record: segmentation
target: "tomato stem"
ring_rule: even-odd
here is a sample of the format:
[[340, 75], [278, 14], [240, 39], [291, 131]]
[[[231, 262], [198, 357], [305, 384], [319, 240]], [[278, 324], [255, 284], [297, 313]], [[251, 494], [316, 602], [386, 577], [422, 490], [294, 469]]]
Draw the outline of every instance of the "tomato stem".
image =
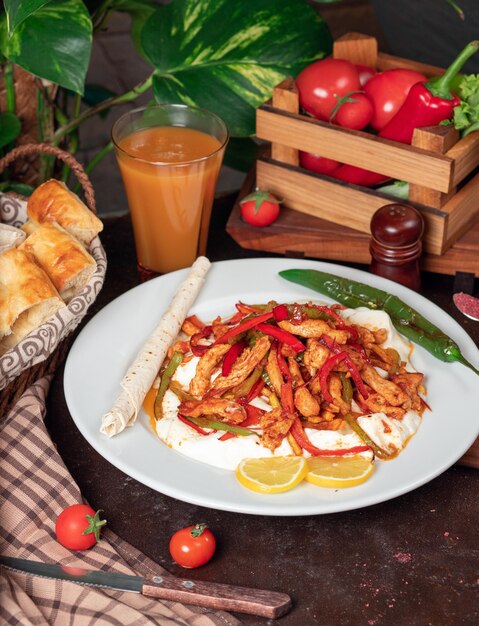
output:
[[99, 516], [102, 511], [101, 509], [96, 511], [94, 516], [87, 514], [86, 518], [89, 524], [89, 525], [82, 533], [81, 535], [94, 534], [97, 542], [100, 540], [100, 532], [102, 527], [108, 523], [106, 519], [101, 520]]
[[208, 528], [208, 527], [206, 523], [199, 523], [201, 524], [197, 524], [191, 529], [190, 533], [192, 537], [198, 537], [202, 535], [206, 528]]

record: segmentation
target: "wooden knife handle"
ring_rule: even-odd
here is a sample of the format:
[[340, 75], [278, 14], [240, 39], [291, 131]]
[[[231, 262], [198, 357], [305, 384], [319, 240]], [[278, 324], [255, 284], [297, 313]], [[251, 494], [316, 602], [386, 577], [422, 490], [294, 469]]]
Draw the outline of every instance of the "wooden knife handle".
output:
[[251, 614], [269, 618], [277, 618], [287, 613], [292, 605], [291, 598], [286, 594], [273, 591], [262, 590], [217, 583], [189, 580], [170, 575], [162, 575], [145, 580], [142, 590], [143, 595], [205, 607], [217, 610], [226, 610]]

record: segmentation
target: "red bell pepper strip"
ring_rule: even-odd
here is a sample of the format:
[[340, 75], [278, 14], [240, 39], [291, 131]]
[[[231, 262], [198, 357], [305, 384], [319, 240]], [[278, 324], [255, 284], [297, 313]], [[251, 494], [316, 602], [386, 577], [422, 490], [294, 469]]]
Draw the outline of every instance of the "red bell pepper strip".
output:
[[245, 348], [246, 346], [245, 342], [239, 341], [231, 346], [224, 358], [222, 365], [222, 376], [228, 376], [232, 369], [234, 364]]
[[[252, 428], [255, 426], [259, 427], [261, 416], [264, 412], [264, 411], [254, 406], [250, 405], [246, 405], [245, 408], [247, 417], [237, 426], [244, 428]], [[225, 441], [229, 439], [238, 435], [232, 432], [227, 432], [218, 439], [221, 441]]]
[[385, 183], [387, 181], [392, 177], [348, 164], [343, 164], [330, 175], [333, 178], [352, 184], [369, 187]]
[[354, 362], [351, 358], [349, 354], [347, 354], [345, 361], [347, 367], [356, 386], [358, 390], [365, 399], [369, 396], [369, 393], [363, 382], [358, 369]]
[[287, 306], [283, 304], [281, 304], [273, 308], [273, 315], [274, 319], [278, 322], [286, 319], [289, 318], [289, 312]]
[[203, 429], [189, 420], [180, 414], [178, 414], [178, 419], [182, 422], [190, 427], [197, 432], [202, 435], [206, 435], [211, 434]]
[[329, 391], [328, 384], [328, 379], [331, 372], [334, 367], [340, 362], [348, 357], [347, 352], [338, 352], [332, 356], [327, 359], [321, 368], [319, 372], [319, 377], [321, 392], [324, 399], [331, 404], [335, 403]]
[[199, 345], [200, 340], [207, 337], [211, 334], [212, 330], [212, 326], [208, 325], [209, 326], [204, 326], [202, 330], [192, 336], [190, 340], [190, 347], [193, 354], [200, 357], [211, 347], [209, 346]]
[[259, 396], [265, 384], [265, 381], [261, 378], [259, 378], [253, 386], [250, 391], [247, 395], [245, 399], [246, 403], [250, 402], [255, 398]]
[[280, 349], [276, 350], [276, 358], [278, 366], [284, 379], [284, 380], [288, 381], [292, 380], [292, 376], [289, 368], [284, 357], [280, 352], [279, 350]]
[[468, 44], [457, 57], [442, 76], [432, 78], [425, 83], [417, 83], [410, 90], [402, 106], [396, 114], [380, 132], [378, 136], [408, 144], [412, 141], [413, 133], [416, 128], [435, 125], [451, 118], [454, 108], [460, 104], [460, 98], [451, 91], [452, 85], [463, 65], [479, 48], [479, 41], [475, 40]]
[[347, 454], [356, 454], [370, 450], [371, 448], [366, 445], [334, 450], [316, 448], [308, 438], [304, 430], [299, 417], [296, 417], [291, 427], [290, 431], [293, 437], [300, 447], [308, 452], [313, 456], [343, 456]]
[[253, 316], [229, 330], [217, 339], [212, 345], [215, 345], [226, 342], [230, 339], [249, 330], [254, 327], [258, 324], [266, 321], [270, 319], [273, 315], [272, 311]]
[[283, 343], [288, 344], [296, 353], [302, 352], [306, 349], [305, 345], [291, 333], [271, 324], [259, 323], [255, 325], [255, 329], [263, 333], [273, 337]]

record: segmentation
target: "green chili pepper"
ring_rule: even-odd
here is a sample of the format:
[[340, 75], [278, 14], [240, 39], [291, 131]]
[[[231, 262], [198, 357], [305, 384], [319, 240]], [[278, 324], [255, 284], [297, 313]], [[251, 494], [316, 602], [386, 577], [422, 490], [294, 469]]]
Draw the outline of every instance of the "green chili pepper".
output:
[[239, 436], [247, 436], [255, 434], [253, 431], [242, 427], [228, 424], [214, 419], [214, 416], [196, 417], [188, 416], [188, 420], [201, 427], [202, 428], [225, 431]]
[[154, 405], [154, 410], [155, 418], [158, 420], [163, 417], [162, 406], [162, 401], [170, 382], [171, 378], [183, 359], [183, 354], [179, 352], [174, 352], [173, 356], [163, 372]]
[[458, 362], [469, 368], [479, 376], [479, 370], [466, 360], [457, 344], [441, 330], [418, 312], [397, 297], [384, 291], [353, 280], [344, 278], [336, 275], [314, 270], [292, 269], [279, 272], [280, 276], [292, 282], [297, 283], [329, 296], [342, 304], [352, 308], [363, 306], [377, 310], [383, 310], [388, 313], [395, 328], [409, 339], [423, 347], [435, 357], [445, 362]]
[[361, 439], [366, 445], [370, 446], [373, 451], [375, 456], [382, 459], [386, 459], [393, 456], [375, 444], [357, 422], [357, 421], [352, 415], [348, 414], [343, 417], [347, 423], [351, 428]]

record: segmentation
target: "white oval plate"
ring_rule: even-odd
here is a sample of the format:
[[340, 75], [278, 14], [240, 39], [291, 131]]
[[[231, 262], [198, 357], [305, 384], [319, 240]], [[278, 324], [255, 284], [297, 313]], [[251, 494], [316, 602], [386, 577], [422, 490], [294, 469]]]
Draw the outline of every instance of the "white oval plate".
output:
[[[414, 354], [414, 367], [426, 374], [427, 398], [433, 412], [426, 412], [419, 430], [398, 458], [387, 462], [378, 462], [371, 478], [359, 487], [337, 490], [320, 488], [305, 482], [289, 492], [273, 495], [261, 495], [243, 488], [232, 473], [192, 460], [165, 446], [152, 431], [146, 415], [142, 410], [135, 425], [110, 439], [99, 432], [101, 416], [110, 409], [119, 392], [120, 382], [129, 365], [165, 310], [188, 270], [180, 270], [149, 281], [127, 292], [102, 309], [86, 326], [75, 341], [67, 359], [64, 377], [65, 396], [72, 417], [80, 431], [93, 448], [112, 464], [136, 480], [166, 495], [194, 504], [217, 509], [251, 514], [288, 516], [322, 514], [355, 509], [388, 500], [415, 489], [436, 477], [457, 461], [473, 443], [479, 433], [477, 406], [478, 377], [466, 367], [456, 363], [442, 363], [417, 345]], [[427, 317], [458, 343], [465, 357], [479, 368], [479, 351], [470, 336], [444, 311], [420, 295], [400, 285], [356, 269], [314, 261], [257, 258], [214, 263], [208, 275], [206, 283], [192, 310], [206, 321], [220, 315], [232, 314], [236, 301], [256, 303], [272, 300], [287, 302], [309, 298], [330, 302], [328, 298], [281, 278], [277, 272], [291, 268], [310, 268], [333, 273], [360, 281], [393, 293]]]

